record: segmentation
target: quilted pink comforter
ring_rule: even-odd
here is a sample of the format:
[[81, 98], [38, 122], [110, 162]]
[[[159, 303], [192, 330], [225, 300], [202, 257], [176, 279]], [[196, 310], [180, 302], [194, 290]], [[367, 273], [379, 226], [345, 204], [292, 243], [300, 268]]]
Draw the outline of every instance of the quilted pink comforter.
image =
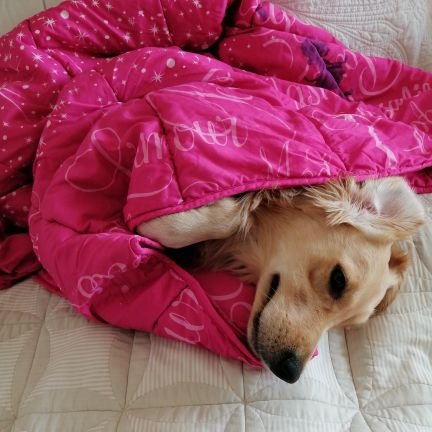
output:
[[319, 183], [348, 174], [364, 179], [375, 176], [405, 175], [418, 192], [432, 191], [431, 167], [432, 141], [432, 75], [387, 59], [367, 57], [350, 51], [327, 32], [302, 23], [267, 2], [215, 0], [71, 0], [31, 18], [0, 39], [0, 179], [2, 244], [0, 252], [1, 286], [5, 287], [43, 266], [37, 277], [48, 288], [63, 296], [85, 316], [126, 328], [140, 329], [195, 344], [254, 365], [260, 365], [244, 345], [244, 333], [254, 290], [225, 274], [190, 275], [166, 257], [162, 246], [132, 233], [136, 225], [151, 218], [200, 206], [225, 196], [259, 188]]

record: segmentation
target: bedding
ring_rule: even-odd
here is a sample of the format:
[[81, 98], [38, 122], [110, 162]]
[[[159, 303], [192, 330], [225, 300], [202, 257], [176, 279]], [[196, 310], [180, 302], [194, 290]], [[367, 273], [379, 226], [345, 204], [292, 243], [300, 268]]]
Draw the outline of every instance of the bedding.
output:
[[[326, 31], [297, 20], [269, 2], [246, 0], [239, 2], [210, 1], [190, 7], [187, 2], [152, 1], [123, 4], [113, 1], [107, 9], [89, 3], [63, 3], [22, 23], [0, 40], [0, 48], [10, 50], [0, 61], [5, 124], [2, 179], [5, 208], [4, 229], [9, 246], [26, 254], [16, 262], [18, 278], [23, 276], [19, 269], [31, 259], [22, 242], [24, 236], [43, 268], [37, 280], [68, 300], [84, 316], [128, 329], [142, 330], [203, 346], [215, 352], [258, 367], [259, 363], [244, 345], [244, 318], [250, 308], [252, 290], [228, 275], [203, 275], [205, 282], [181, 269], [164, 254], [163, 248], [152, 240], [132, 233], [137, 225], [153, 218], [201, 206], [226, 196], [255, 189], [306, 185], [350, 175], [360, 180], [376, 176], [405, 175], [417, 191], [431, 191], [432, 140], [430, 110], [432, 74], [388, 59], [369, 57], [349, 50]], [[24, 228], [28, 217], [31, 242], [14, 227]], [[241, 304], [241, 324], [237, 322], [237, 304]], [[14, 265], [9, 254], [5, 256], [6, 266]], [[231, 302], [217, 302], [220, 297], [230, 297]], [[5, 271], [5, 285], [12, 275]], [[28, 171], [32, 165], [33, 186]], [[18, 236], [19, 248], [13, 245]]]
[[321, 341], [319, 361], [310, 362], [305, 376], [297, 386], [286, 387], [264, 371], [256, 372], [236, 362], [219, 358], [197, 348], [138, 333], [120, 331], [107, 326], [87, 322], [71, 312], [66, 302], [48, 294], [32, 282], [25, 282], [1, 294], [2, 346], [7, 354], [0, 357], [2, 366], [0, 398], [1, 402], [0, 430], [81, 430], [288, 430], [427, 430], [431, 427], [429, 414], [431, 404], [430, 341], [430, 264], [428, 254], [430, 250], [430, 224], [420, 237], [408, 244], [414, 263], [401, 299], [394, 305], [389, 313], [360, 329], [344, 332], [332, 332]]
[[35, 282], [28, 280], [0, 293], [0, 432], [209, 432], [287, 432], [344, 432], [426, 432], [432, 430], [432, 367], [431, 363], [432, 293], [432, 196], [424, 194], [421, 198], [428, 210], [428, 224], [418, 237], [404, 244], [413, 262], [401, 293], [396, 301], [385, 314], [374, 318], [366, 325], [355, 329], [333, 330], [322, 338], [318, 347], [319, 356], [309, 363], [299, 381], [292, 385], [284, 383], [267, 371], [251, 368], [238, 361], [225, 359], [199, 347], [141, 332], [124, 331], [104, 324], [88, 321], [74, 311], [66, 300], [49, 293]]

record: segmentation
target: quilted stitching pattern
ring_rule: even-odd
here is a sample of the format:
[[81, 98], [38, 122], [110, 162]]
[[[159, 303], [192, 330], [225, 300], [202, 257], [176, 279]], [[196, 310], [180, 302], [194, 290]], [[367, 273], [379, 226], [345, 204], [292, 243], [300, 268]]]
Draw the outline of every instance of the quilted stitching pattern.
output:
[[409, 64], [416, 65], [428, 70], [432, 70], [432, 3], [428, 0], [352, 0], [348, 1], [340, 0], [307, 0], [303, 1], [295, 0], [279, 0], [277, 3], [293, 13], [304, 21], [316, 24], [324, 27], [352, 49], [360, 51], [366, 54], [393, 58]]

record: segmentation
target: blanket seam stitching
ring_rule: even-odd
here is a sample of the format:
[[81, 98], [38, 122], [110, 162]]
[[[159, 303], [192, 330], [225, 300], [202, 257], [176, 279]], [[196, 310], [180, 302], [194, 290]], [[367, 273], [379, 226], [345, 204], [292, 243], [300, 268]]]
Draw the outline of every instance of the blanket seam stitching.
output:
[[46, 323], [46, 319], [48, 315], [48, 310], [51, 298], [52, 297], [50, 297], [46, 305], [46, 307], [44, 313], [43, 320], [41, 320], [41, 324], [36, 345], [33, 354], [31, 363], [31, 367], [29, 368], [24, 387], [21, 396], [17, 411], [15, 415], [16, 419], [20, 417], [19, 414], [20, 411], [23, 403], [23, 396], [25, 395], [30, 376], [33, 369], [36, 356], [36, 353], [40, 344], [41, 336], [43, 329], [46, 328], [47, 330]]
[[169, 43], [170, 41], [171, 46], [175, 46], [173, 34], [171, 31], [169, 24], [168, 26], [168, 21], [167, 17], [165, 13], [164, 7], [162, 7], [162, 13], [166, 26], [167, 27], [170, 40]]
[[[177, 167], [174, 162], [174, 155], [172, 154], [170, 146], [167, 139], [167, 131], [163, 122], [152, 103], [149, 102], [148, 97], [149, 93], [145, 97], [145, 99], [152, 110], [154, 114], [157, 118], [160, 126], [163, 132], [163, 135], [165, 139], [165, 146], [173, 171], [176, 183], [182, 202], [182, 203], [186, 202], [184, 197], [183, 192], [179, 178]], [[181, 205], [180, 203], [176, 205]]]

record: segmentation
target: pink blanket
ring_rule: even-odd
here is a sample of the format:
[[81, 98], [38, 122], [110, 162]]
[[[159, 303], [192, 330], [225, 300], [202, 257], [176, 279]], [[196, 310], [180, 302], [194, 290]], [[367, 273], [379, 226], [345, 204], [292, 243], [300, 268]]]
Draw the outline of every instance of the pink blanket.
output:
[[432, 191], [431, 167], [432, 141], [432, 75], [387, 59], [367, 57], [350, 51], [327, 32], [302, 23], [267, 2], [215, 0], [71, 0], [31, 18], [0, 39], [0, 191], [2, 208], [1, 287], [8, 285], [43, 266], [36, 279], [65, 298], [83, 315], [118, 326], [151, 332], [206, 347], [225, 356], [237, 358], [256, 366], [260, 364], [244, 345], [244, 334], [254, 290], [226, 274], [191, 275], [166, 258], [162, 246], [132, 233], [137, 224], [155, 217], [196, 207], [223, 197], [259, 188], [313, 184], [349, 174], [360, 180], [376, 176], [405, 175], [418, 192]]

